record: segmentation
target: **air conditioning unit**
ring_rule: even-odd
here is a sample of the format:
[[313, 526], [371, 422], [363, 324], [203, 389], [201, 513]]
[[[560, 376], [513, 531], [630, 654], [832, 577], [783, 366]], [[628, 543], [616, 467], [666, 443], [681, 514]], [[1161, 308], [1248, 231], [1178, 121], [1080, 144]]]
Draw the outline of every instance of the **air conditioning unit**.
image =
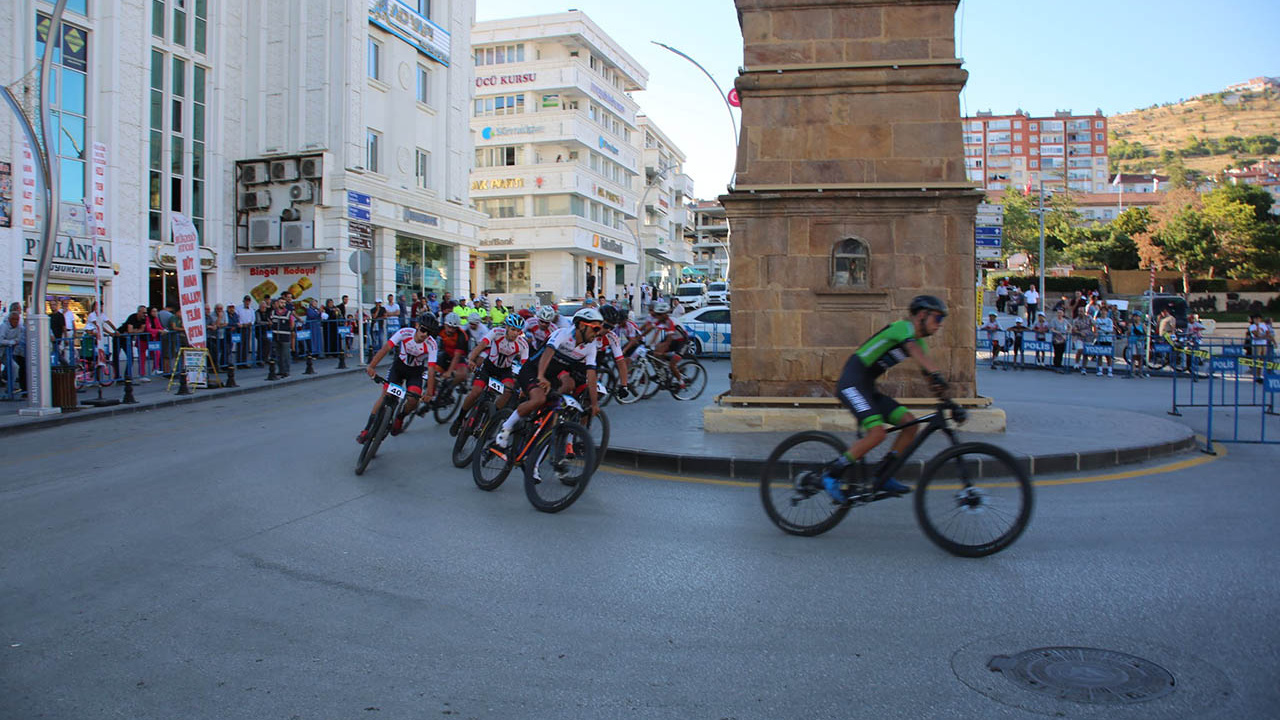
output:
[[241, 165], [241, 182], [246, 185], [261, 184], [269, 181], [268, 170], [267, 164], [262, 162], [255, 162], [251, 163], [246, 163]]
[[283, 249], [290, 250], [310, 249], [314, 248], [314, 232], [313, 221], [299, 221], [297, 222], [285, 222], [281, 226], [283, 241]]
[[313, 201], [314, 187], [312, 183], [307, 181], [291, 184], [288, 190], [290, 200], [296, 203], [309, 203]]
[[256, 190], [242, 193], [240, 207], [241, 210], [262, 210], [269, 209], [272, 201], [270, 192], [266, 190]]
[[249, 219], [249, 247], [253, 249], [272, 248], [279, 249], [281, 234], [280, 232], [281, 224], [279, 219], [274, 217], [255, 217]]
[[274, 182], [290, 182], [298, 179], [298, 163], [296, 159], [284, 159], [282, 160], [275, 160], [270, 163], [271, 180]]
[[320, 179], [322, 175], [322, 157], [309, 157], [301, 160], [300, 165], [301, 177], [308, 179]]

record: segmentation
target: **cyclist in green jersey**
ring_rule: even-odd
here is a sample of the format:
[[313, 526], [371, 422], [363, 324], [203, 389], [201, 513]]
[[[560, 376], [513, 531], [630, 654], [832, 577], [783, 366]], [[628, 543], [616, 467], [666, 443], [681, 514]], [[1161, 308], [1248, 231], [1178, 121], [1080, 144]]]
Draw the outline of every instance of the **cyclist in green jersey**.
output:
[[[841, 478], [846, 468], [882, 442], [888, 433], [886, 423], [900, 425], [914, 421], [914, 416], [895, 400], [877, 389], [874, 381], [890, 368], [907, 359], [914, 360], [929, 377], [931, 389], [939, 395], [947, 390], [947, 382], [927, 356], [927, 348], [924, 339], [938, 332], [947, 313], [946, 305], [936, 296], [922, 295], [913, 299], [909, 306], [909, 319], [895, 322], [882, 329], [865, 342], [847, 361], [837, 387], [838, 397], [855, 415], [866, 434], [852, 444], [848, 451], [823, 474], [824, 488], [835, 502], [844, 503], [847, 499], [841, 488]], [[902, 431], [882, 463], [887, 463], [908, 447], [915, 437], [917, 428], [913, 426]], [[910, 488], [892, 478], [887, 478], [879, 490], [900, 495], [910, 492]]]

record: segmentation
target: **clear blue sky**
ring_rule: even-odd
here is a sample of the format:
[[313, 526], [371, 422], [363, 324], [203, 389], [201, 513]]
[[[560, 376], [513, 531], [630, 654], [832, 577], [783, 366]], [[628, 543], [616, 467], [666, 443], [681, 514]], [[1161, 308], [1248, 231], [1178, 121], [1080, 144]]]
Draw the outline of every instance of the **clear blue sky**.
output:
[[[1225, 3], [1196, 0], [1074, 0], [1062, 3], [1039, 0], [962, 0], [956, 17], [959, 51], [971, 76], [961, 100], [965, 113], [989, 109], [1003, 114], [1019, 108], [1040, 115], [1067, 108], [1083, 114], [1101, 108], [1108, 115], [1213, 91], [1257, 75], [1280, 75], [1280, 45], [1273, 39], [1280, 28], [1280, 0], [1233, 0]], [[723, 192], [732, 172], [734, 144], [727, 113], [710, 82], [685, 60], [649, 42], [658, 39], [696, 58], [727, 92], [742, 61], [741, 34], [732, 0], [476, 0], [478, 21], [581, 9], [649, 71], [649, 89], [636, 97], [643, 109], [687, 155], [686, 171], [694, 178], [697, 195], [708, 199]]]

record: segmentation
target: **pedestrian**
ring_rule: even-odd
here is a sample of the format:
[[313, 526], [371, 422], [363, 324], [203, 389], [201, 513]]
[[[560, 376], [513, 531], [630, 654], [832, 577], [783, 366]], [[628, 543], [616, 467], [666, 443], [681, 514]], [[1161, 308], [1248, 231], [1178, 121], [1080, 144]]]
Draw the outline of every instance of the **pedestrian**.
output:
[[1055, 318], [1050, 323], [1051, 341], [1053, 348], [1053, 366], [1057, 372], [1063, 372], [1063, 358], [1066, 348], [1068, 338], [1071, 332], [1071, 323], [1068, 319], [1064, 309], [1060, 309], [1055, 312]]
[[1015, 285], [1011, 285], [1009, 291], [1009, 298], [1006, 306], [1009, 314], [1016, 316], [1020, 314], [1020, 310], [1024, 300], [1023, 291]]
[[1030, 285], [1024, 293], [1024, 297], [1026, 305], [1026, 312], [1028, 324], [1034, 322], [1039, 311], [1039, 306], [1040, 294], [1034, 285]]
[[151, 375], [158, 375], [162, 373], [162, 342], [164, 331], [164, 327], [160, 319], [160, 311], [158, 307], [152, 306], [148, 311], [145, 328], [147, 334], [145, 339], [140, 342], [140, 353], [144, 358], [142, 374], [147, 375], [145, 360], [149, 359], [152, 364]]
[[26, 336], [25, 327], [21, 320], [21, 306], [16, 302], [11, 305], [6, 318], [0, 325], [0, 360], [9, 392], [13, 392], [16, 385], [20, 394], [27, 393], [26, 364]]
[[310, 336], [304, 349], [304, 355], [313, 357], [317, 355], [316, 350], [322, 338], [323, 327], [322, 322], [325, 315], [317, 299], [311, 297], [305, 311], [306, 326]]
[[1247, 330], [1248, 343], [1248, 350], [1253, 362], [1252, 374], [1255, 382], [1262, 383], [1262, 370], [1268, 357], [1270, 346], [1269, 327], [1263, 320], [1259, 312], [1252, 312], [1250, 319], [1250, 323]]
[[991, 368], [996, 369], [998, 365], [998, 359], [1001, 349], [1001, 340], [1003, 333], [1000, 326], [997, 321], [997, 317], [996, 313], [990, 313], [987, 323], [981, 326], [979, 329], [986, 332], [988, 341], [991, 349]]
[[1077, 347], [1073, 367], [1078, 368], [1082, 376], [1086, 371], [1087, 356], [1085, 350], [1085, 345], [1093, 340], [1093, 322], [1083, 308], [1078, 307], [1075, 316], [1072, 320], [1071, 338], [1073, 345]]
[[269, 322], [273, 351], [272, 355], [275, 362], [278, 377], [289, 377], [291, 352], [296, 345], [294, 333], [295, 321], [295, 314], [287, 308], [286, 300], [282, 297], [277, 299], [269, 317]]
[[1022, 317], [1018, 316], [1015, 320], [1013, 325], [1008, 332], [1010, 351], [1010, 362], [1017, 365], [1018, 369], [1022, 369], [1025, 364], [1025, 354], [1023, 349], [1024, 337], [1028, 329], [1024, 323]]
[[[113, 344], [113, 368], [116, 377], [133, 378], [132, 368], [135, 342], [145, 328], [147, 311], [146, 307], [139, 305], [135, 312], [131, 314], [117, 327], [116, 340]], [[125, 355], [125, 368], [123, 377], [120, 372], [119, 357], [122, 351]]]
[[1109, 307], [1104, 302], [1098, 310], [1098, 316], [1093, 320], [1096, 334], [1096, 344], [1101, 352], [1098, 356], [1098, 370], [1097, 374], [1100, 378], [1103, 374], [1102, 364], [1105, 359], [1107, 366], [1107, 377], [1113, 377], [1114, 353], [1114, 321], [1111, 316]]
[[1003, 313], [1007, 304], [1009, 296], [1009, 287], [1006, 279], [1001, 278], [996, 289], [996, 308], [998, 313]]
[[258, 348], [257, 366], [261, 367], [269, 360], [272, 352], [270, 336], [270, 329], [272, 305], [265, 297], [259, 304], [255, 317]]
[[[1045, 342], [1048, 338], [1049, 325], [1045, 313], [1039, 311], [1036, 315], [1035, 323], [1032, 327], [1032, 330], [1035, 334], [1036, 340], [1041, 343]], [[1038, 346], [1035, 352], [1035, 358], [1037, 366], [1043, 367], [1045, 363], [1045, 352]]]

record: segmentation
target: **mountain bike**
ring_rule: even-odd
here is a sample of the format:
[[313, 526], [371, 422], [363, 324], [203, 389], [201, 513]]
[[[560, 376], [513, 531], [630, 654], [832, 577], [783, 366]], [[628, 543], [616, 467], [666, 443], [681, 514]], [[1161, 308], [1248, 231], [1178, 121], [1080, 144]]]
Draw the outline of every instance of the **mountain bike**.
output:
[[[584, 410], [589, 404], [589, 396], [585, 384], [575, 396], [576, 406], [567, 406], [562, 410], [566, 420], [578, 423], [586, 428], [594, 443], [595, 457], [593, 471], [597, 470], [607, 451], [611, 433], [610, 419], [602, 408], [594, 418], [589, 411]], [[597, 381], [598, 402], [601, 406], [605, 405], [605, 400], [607, 393], [606, 382], [603, 378]]]
[[637, 380], [634, 385], [644, 399], [651, 398], [661, 390], [667, 390], [675, 399], [684, 401], [693, 400], [700, 396], [705, 389], [708, 379], [708, 374], [704, 366], [695, 358], [684, 358], [676, 365], [684, 381], [677, 381], [672, 374], [669, 364], [665, 359], [656, 357], [643, 345], [635, 350], [635, 366], [642, 368], [640, 372], [646, 384], [642, 387]]
[[371, 430], [361, 448], [355, 470], [355, 475], [362, 475], [390, 430], [395, 418], [409, 396], [422, 397], [400, 385], [391, 383], [381, 376], [374, 376], [373, 382], [385, 385], [386, 392], [376, 413]]
[[[115, 381], [114, 370], [108, 361], [106, 351], [100, 343], [88, 349], [82, 349], [76, 364], [75, 385], [78, 391], [90, 386], [110, 387]], [[90, 336], [86, 335], [82, 340], [82, 344]]]
[[842, 481], [846, 502], [834, 503], [823, 487], [822, 476], [848, 448], [844, 442], [828, 432], [808, 431], [794, 434], [779, 444], [769, 456], [761, 477], [760, 492], [767, 515], [784, 533], [813, 537], [834, 528], [852, 508], [895, 496], [880, 490], [887, 478], [897, 476], [909, 459], [934, 432], [942, 431], [951, 443], [923, 465], [914, 493], [915, 516], [927, 537], [944, 550], [961, 557], [981, 557], [1003, 550], [1015, 541], [1029, 524], [1033, 502], [1032, 484], [1023, 465], [1005, 450], [987, 443], [960, 442], [947, 422], [948, 413], [956, 423], [963, 423], [967, 412], [949, 400], [940, 400], [935, 411], [902, 426], [891, 428], [890, 433], [918, 424], [925, 427], [901, 456], [869, 473], [864, 458], [846, 468]]
[[[475, 452], [484, 437], [488, 436], [492, 424], [498, 415], [495, 403], [506, 389], [502, 381], [495, 378], [489, 378], [487, 386], [477, 401], [463, 416], [452, 450], [451, 459], [454, 466], [460, 468], [466, 467], [472, 462]], [[513, 397], [508, 403], [515, 402]]]
[[534, 508], [547, 513], [559, 512], [571, 506], [585, 490], [595, 468], [595, 448], [587, 428], [565, 418], [562, 408], [570, 408], [582, 414], [583, 408], [571, 397], [552, 394], [536, 413], [516, 426], [506, 449], [495, 447], [492, 438], [500, 424], [493, 421], [472, 461], [473, 482], [482, 490], [491, 491], [498, 488], [518, 463], [524, 470], [526, 495]]

